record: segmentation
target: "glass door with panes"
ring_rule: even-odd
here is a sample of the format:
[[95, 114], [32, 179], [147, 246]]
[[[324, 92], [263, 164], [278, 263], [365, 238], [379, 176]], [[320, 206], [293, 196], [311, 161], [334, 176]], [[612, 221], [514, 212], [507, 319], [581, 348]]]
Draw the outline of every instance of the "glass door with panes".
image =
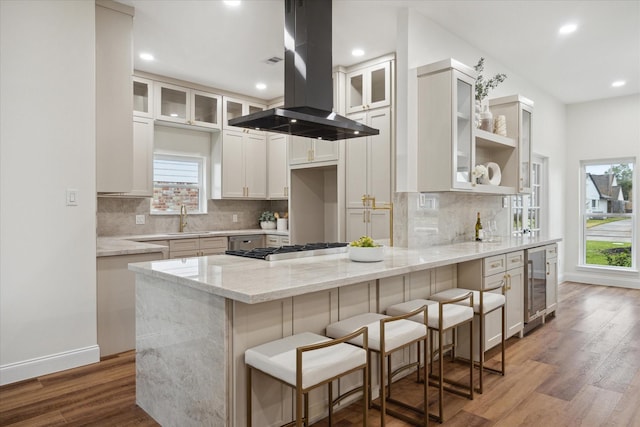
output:
[[518, 235], [529, 234], [533, 236], [539, 236], [543, 230], [544, 225], [543, 212], [546, 212], [546, 189], [545, 180], [546, 174], [545, 159], [538, 157], [533, 158], [531, 170], [531, 194], [521, 194], [512, 196], [512, 201], [511, 210], [512, 218], [511, 229], [512, 235]]

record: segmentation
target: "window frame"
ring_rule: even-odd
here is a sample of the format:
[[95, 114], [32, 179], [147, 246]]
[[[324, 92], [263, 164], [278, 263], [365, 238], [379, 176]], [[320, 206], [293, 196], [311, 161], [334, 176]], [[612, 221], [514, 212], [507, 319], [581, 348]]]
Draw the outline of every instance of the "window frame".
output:
[[[153, 163], [158, 158], [163, 160], [184, 161], [190, 160], [198, 163], [198, 183], [196, 186], [199, 192], [198, 203], [199, 207], [197, 211], [188, 208], [188, 214], [207, 214], [207, 175], [206, 168], [207, 160], [205, 156], [188, 153], [181, 153], [165, 151], [154, 151], [153, 156]], [[158, 210], [154, 208], [154, 197], [150, 198], [150, 215], [180, 215], [180, 210]], [[153, 192], [156, 187], [155, 175], [152, 180]], [[192, 188], [194, 186], [186, 185], [177, 185], [176, 187]], [[152, 168], [155, 170], [155, 166]]]
[[[587, 216], [593, 216], [595, 212], [586, 212], [589, 208], [593, 209], [592, 204], [588, 202], [586, 181], [587, 167], [597, 165], [606, 165], [613, 166], [623, 164], [632, 164], [632, 182], [631, 197], [632, 201], [636, 201], [638, 192], [636, 183], [637, 179], [637, 159], [633, 156], [625, 157], [584, 160], [580, 160], [580, 176], [579, 183], [580, 191], [579, 196], [580, 198], [578, 214], [578, 220], [580, 225], [579, 242], [579, 254], [577, 267], [581, 269], [623, 273], [633, 273], [638, 271], [637, 258], [637, 247], [636, 206], [632, 206], [632, 212], [628, 214], [626, 213], [613, 213], [603, 212], [608, 217], [616, 217], [629, 218], [631, 221], [631, 266], [629, 267], [595, 264], [587, 264], [586, 258], [587, 228]], [[598, 201], [597, 207], [602, 206]]]

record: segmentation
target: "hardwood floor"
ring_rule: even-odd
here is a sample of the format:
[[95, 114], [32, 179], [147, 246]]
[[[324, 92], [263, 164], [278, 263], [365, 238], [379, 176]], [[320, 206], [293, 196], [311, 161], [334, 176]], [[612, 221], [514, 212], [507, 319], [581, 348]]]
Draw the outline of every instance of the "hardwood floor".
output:
[[[445, 393], [445, 426], [640, 426], [640, 291], [565, 282], [559, 286], [559, 306], [557, 315], [522, 339], [512, 338], [508, 341], [506, 376], [485, 375], [485, 392], [472, 401]], [[135, 353], [127, 352], [99, 363], [0, 387], [0, 426], [55, 426], [59, 425], [150, 426], [159, 425], [135, 404]], [[341, 427], [361, 424], [361, 412], [357, 403], [337, 413], [335, 425]], [[395, 396], [409, 400], [418, 398], [418, 387], [411, 376], [394, 385]], [[448, 372], [461, 376], [467, 372], [464, 366], [453, 364]], [[437, 392], [430, 388], [430, 408], [435, 412], [437, 408]], [[379, 412], [372, 410], [369, 416], [370, 426], [379, 426]], [[399, 427], [407, 424], [387, 416], [387, 427]], [[489, 364], [498, 362], [499, 352], [491, 351]], [[317, 426], [327, 426], [326, 421], [320, 421]]]

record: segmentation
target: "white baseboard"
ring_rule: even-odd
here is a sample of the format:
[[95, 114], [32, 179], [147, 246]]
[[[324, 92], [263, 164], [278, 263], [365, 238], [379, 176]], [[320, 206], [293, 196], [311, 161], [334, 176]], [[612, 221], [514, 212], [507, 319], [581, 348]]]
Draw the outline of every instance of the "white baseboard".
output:
[[636, 278], [613, 277], [611, 276], [606, 277], [596, 276], [592, 274], [583, 274], [573, 272], [575, 273], [565, 273], [563, 277], [563, 281], [568, 281], [588, 284], [610, 286], [636, 289], [640, 289], [640, 281]]
[[98, 344], [93, 346], [87, 347], [41, 357], [0, 366], [0, 386], [44, 375], [98, 362], [100, 359], [100, 353]]

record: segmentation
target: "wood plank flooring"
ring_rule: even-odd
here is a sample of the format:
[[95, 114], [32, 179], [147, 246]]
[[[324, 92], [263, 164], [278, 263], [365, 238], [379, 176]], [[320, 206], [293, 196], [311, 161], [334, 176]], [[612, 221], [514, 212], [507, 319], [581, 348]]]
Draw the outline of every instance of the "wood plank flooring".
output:
[[[445, 393], [445, 426], [619, 426], [640, 427], [640, 291], [566, 282], [559, 286], [559, 306], [557, 315], [522, 339], [512, 338], [508, 341], [506, 377], [489, 374], [485, 376], [485, 392], [472, 401]], [[135, 353], [127, 352], [95, 364], [0, 387], [0, 426], [57, 426], [61, 425], [94, 426], [157, 426], [153, 419], [135, 404]], [[344, 427], [361, 425], [361, 408], [357, 403], [336, 413], [335, 426]], [[418, 398], [419, 386], [413, 383], [413, 375], [393, 385], [396, 397], [410, 401]], [[466, 373], [466, 367], [453, 363], [446, 371], [462, 378]], [[369, 416], [369, 426], [380, 426], [379, 412], [372, 409]], [[430, 410], [437, 411], [437, 389], [430, 388]], [[387, 427], [407, 426], [403, 422], [387, 416]], [[498, 364], [500, 352], [493, 350], [488, 363]], [[324, 419], [315, 425], [321, 427], [328, 425]]]

